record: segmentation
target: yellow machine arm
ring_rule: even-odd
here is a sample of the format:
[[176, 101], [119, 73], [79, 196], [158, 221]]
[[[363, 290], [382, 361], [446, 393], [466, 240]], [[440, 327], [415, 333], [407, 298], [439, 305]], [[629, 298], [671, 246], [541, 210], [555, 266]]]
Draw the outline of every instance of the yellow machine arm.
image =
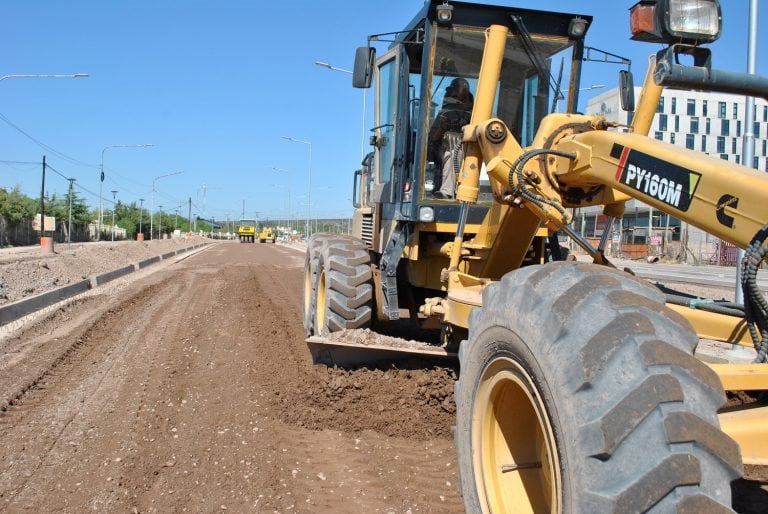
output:
[[[523, 149], [501, 120], [490, 117], [507, 28], [493, 25], [489, 30], [472, 121], [463, 131], [467, 149], [460, 175], [457, 198], [468, 203], [476, 203], [481, 162], [485, 161], [496, 200], [531, 209], [551, 230], [561, 229], [571, 221], [567, 207], [605, 205], [606, 213], [613, 216], [622, 216], [624, 201], [634, 198], [745, 249], [768, 221], [768, 209], [765, 204], [768, 193], [768, 176], [755, 170], [650, 138], [642, 133], [625, 133], [606, 130], [614, 125], [597, 116], [551, 114], [543, 120], [531, 147]], [[641, 101], [638, 114], [643, 119], [648, 118], [646, 111], [655, 108], [655, 103]], [[654, 89], [651, 96], [658, 99], [659, 89]]]

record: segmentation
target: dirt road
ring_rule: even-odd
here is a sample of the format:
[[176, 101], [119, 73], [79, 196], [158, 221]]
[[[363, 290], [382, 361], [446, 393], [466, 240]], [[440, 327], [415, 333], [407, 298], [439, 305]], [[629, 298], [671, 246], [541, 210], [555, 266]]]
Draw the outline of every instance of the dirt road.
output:
[[218, 511], [297, 512], [462, 512], [451, 437], [452, 407], [445, 400], [452, 389], [452, 369], [347, 372], [313, 366], [303, 343], [299, 303], [304, 255], [278, 246], [225, 243], [145, 277], [114, 293], [105, 292], [70, 307], [17, 336], [0, 342], [0, 401], [13, 403], [0, 417], [0, 507], [9, 511], [124, 512]]
[[[8, 406], [0, 415], [0, 510], [36, 512], [210, 512], [214, 511], [255, 512], [369, 513], [462, 512], [451, 432], [454, 412], [452, 390], [456, 370], [417, 363], [396, 369], [345, 371], [312, 365], [302, 337], [300, 306], [303, 254], [277, 245], [222, 243], [182, 262], [167, 265], [122, 285], [104, 288], [15, 335], [0, 340], [0, 406]], [[760, 512], [767, 495], [757, 482], [748, 482], [739, 499], [742, 512]]]

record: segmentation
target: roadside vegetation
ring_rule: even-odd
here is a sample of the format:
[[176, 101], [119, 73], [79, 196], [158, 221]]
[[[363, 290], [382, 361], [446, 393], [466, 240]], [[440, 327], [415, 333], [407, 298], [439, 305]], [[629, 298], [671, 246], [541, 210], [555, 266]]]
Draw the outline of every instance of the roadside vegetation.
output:
[[[33, 229], [33, 220], [40, 212], [40, 199], [27, 196], [17, 186], [11, 189], [0, 187], [0, 246], [11, 246], [35, 244], [40, 236], [39, 231]], [[137, 202], [125, 203], [118, 200], [114, 205], [115, 226], [125, 230], [125, 239], [135, 239], [140, 230], [148, 240], [151, 224], [157, 239], [159, 230], [163, 234], [170, 234], [176, 229], [185, 232], [190, 232], [190, 225], [187, 219], [181, 212], [164, 213], [155, 212], [153, 221], [150, 225], [150, 214], [147, 206], [140, 206]], [[82, 197], [75, 190], [71, 195], [72, 241], [88, 241], [92, 239], [98, 225], [98, 207], [90, 209]], [[44, 196], [44, 205], [45, 215], [55, 217], [56, 227], [52, 234], [57, 242], [67, 241], [70, 212], [70, 192], [63, 195], [52, 194]], [[113, 203], [105, 198], [102, 225], [102, 240], [111, 238], [109, 227], [112, 221]], [[210, 232], [211, 224], [202, 220], [192, 221], [192, 231]], [[95, 227], [89, 231], [91, 223]], [[124, 239], [120, 235], [115, 239]]]

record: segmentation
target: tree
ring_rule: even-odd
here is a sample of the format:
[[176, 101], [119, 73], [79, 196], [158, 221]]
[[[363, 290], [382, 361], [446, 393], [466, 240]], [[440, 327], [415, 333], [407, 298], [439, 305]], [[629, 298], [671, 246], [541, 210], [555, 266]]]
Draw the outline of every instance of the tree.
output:
[[18, 222], [27, 219], [31, 219], [38, 211], [39, 206], [35, 200], [21, 193], [20, 186], [16, 185], [10, 192], [4, 188], [0, 188], [0, 215], [12, 222]]

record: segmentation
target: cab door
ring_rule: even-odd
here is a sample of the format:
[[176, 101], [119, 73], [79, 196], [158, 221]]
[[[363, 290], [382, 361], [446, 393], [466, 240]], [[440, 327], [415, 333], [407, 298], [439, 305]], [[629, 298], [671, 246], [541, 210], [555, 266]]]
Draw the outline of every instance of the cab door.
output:
[[392, 181], [395, 161], [397, 125], [399, 120], [397, 115], [398, 55], [397, 49], [393, 49], [378, 59], [376, 63], [377, 70], [376, 76], [376, 100], [374, 126], [374, 172], [372, 194], [374, 204], [391, 203], [393, 199], [392, 190]]
[[381, 251], [388, 240], [391, 228], [391, 220], [395, 219], [398, 209], [396, 203], [402, 198], [406, 164], [407, 136], [405, 128], [407, 121], [408, 83], [407, 58], [402, 45], [398, 45], [376, 60], [375, 85], [375, 103], [373, 137], [374, 153], [372, 182], [370, 192], [370, 205], [373, 209], [372, 224], [374, 228], [372, 246], [375, 251]]

